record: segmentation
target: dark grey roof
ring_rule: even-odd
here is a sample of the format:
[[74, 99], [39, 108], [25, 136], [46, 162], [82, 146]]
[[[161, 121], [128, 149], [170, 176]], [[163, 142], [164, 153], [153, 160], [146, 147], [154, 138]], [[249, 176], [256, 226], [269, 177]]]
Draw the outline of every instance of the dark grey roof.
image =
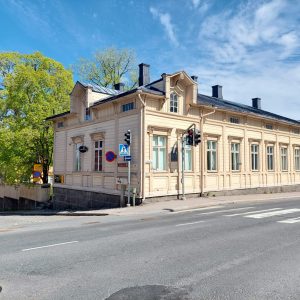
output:
[[300, 125], [299, 121], [295, 120], [275, 114], [264, 110], [254, 108], [251, 106], [246, 105], [239, 103], [208, 96], [202, 94], [198, 94], [197, 102], [201, 105], [205, 105], [214, 106], [219, 108], [233, 111], [259, 115], [259, 116], [264, 117], [270, 118], [276, 120], [282, 121], [298, 125]]
[[70, 111], [67, 111], [62, 113], [54, 115], [53, 115], [49, 117], [48, 117], [44, 120], [51, 120], [58, 117], [61, 117], [70, 113]]
[[101, 86], [94, 84], [82, 82], [79, 81], [80, 84], [87, 88], [89, 87], [92, 88], [93, 91], [96, 92], [109, 95], [116, 95], [120, 94], [120, 91], [113, 89]]
[[[153, 87], [151, 82], [150, 84], [143, 86], [138, 87], [128, 91], [123, 92], [117, 95], [105, 98], [95, 102], [92, 106], [94, 106], [112, 101], [116, 99], [127, 95], [132, 94], [139, 90], [143, 91], [144, 92], [156, 95], [163, 96], [164, 94], [164, 92], [154, 86]], [[155, 81], [154, 83], [158, 82], [159, 81]]]

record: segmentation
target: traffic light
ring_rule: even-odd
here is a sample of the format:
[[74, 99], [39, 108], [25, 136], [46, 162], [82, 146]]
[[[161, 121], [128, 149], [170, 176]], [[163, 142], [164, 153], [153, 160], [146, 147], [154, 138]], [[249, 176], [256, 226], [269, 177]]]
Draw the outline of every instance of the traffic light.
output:
[[194, 144], [194, 133], [193, 129], [189, 129], [187, 133], [186, 140], [186, 145], [188, 145], [193, 146]]
[[124, 140], [127, 144], [128, 145], [132, 144], [131, 143], [131, 131], [130, 130], [126, 130], [128, 131], [124, 134], [125, 138]]
[[199, 143], [201, 143], [201, 134], [200, 130], [196, 129], [195, 128], [194, 137], [194, 143], [196, 147]]

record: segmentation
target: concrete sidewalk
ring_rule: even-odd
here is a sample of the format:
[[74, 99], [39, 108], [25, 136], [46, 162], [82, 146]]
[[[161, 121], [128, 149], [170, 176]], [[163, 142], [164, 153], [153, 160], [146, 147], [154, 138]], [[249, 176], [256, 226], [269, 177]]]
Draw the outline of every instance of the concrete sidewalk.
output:
[[274, 201], [282, 199], [300, 199], [300, 192], [291, 192], [287, 193], [265, 194], [238, 195], [232, 196], [205, 197], [189, 198], [185, 200], [174, 200], [149, 203], [146, 202], [139, 206], [110, 209], [98, 210], [82, 211], [62, 212], [58, 212], [58, 214], [81, 215], [81, 216], [86, 215], [113, 215], [126, 216], [149, 214], [166, 213], [184, 211], [192, 210], [196, 209], [207, 208], [215, 206], [222, 206], [228, 204], [240, 203], [245, 202], [253, 202]]
[[108, 215], [121, 216], [147, 215], [154, 214], [164, 214], [172, 212], [186, 211], [190, 210], [213, 207], [214, 206], [223, 206], [227, 204], [242, 203], [253, 202], [274, 201], [282, 199], [300, 199], [300, 192], [289, 192], [287, 193], [263, 194], [240, 195], [228, 196], [206, 197], [189, 198], [185, 200], [174, 200], [150, 203], [144, 203], [139, 206], [109, 209], [81, 211], [60, 211], [46, 210], [3, 212], [0, 215], [34, 215], [79, 216], [104, 216]]

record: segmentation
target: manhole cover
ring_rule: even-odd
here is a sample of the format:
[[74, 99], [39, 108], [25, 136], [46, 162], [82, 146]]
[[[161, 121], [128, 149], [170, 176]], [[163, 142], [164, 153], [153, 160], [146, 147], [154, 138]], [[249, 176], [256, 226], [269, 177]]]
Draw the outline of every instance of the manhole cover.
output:
[[142, 300], [140, 299], [147, 300], [192, 300], [189, 296], [187, 291], [183, 289], [172, 287], [160, 285], [145, 285], [147, 286], [132, 287], [126, 288], [119, 291], [106, 298], [106, 300]]

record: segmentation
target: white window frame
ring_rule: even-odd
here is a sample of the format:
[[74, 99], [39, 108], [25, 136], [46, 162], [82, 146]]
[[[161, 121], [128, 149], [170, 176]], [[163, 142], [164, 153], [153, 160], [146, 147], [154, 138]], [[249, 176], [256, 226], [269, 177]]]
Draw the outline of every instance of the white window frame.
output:
[[281, 161], [281, 171], [288, 171], [288, 148], [286, 147], [280, 147]]
[[80, 151], [79, 152], [79, 147], [83, 145], [83, 143], [76, 143], [75, 146], [74, 164], [74, 169], [77, 173], [78, 172], [82, 171], [82, 155]]
[[251, 170], [254, 171], [259, 171], [259, 145], [257, 144], [251, 144]]
[[231, 171], [240, 171], [240, 143], [235, 142], [231, 142], [231, 147], [230, 151], [231, 155]]
[[[207, 140], [207, 171], [214, 172], [218, 171], [217, 170], [217, 141], [211, 140]], [[212, 146], [215, 145], [215, 147]]]
[[[269, 145], [266, 147], [266, 151], [267, 167], [267, 171], [274, 171], [274, 147], [273, 145]], [[270, 168], [271, 167], [273, 168]]]
[[177, 93], [173, 92], [170, 95], [170, 112], [173, 113], [178, 113], [178, 97]]
[[[152, 170], [157, 171], [166, 171], [167, 169], [167, 137], [163, 135], [153, 135], [152, 140]], [[164, 140], [163, 145], [159, 145], [159, 140]], [[160, 160], [160, 153], [162, 156], [163, 160]]]
[[[94, 141], [94, 159], [93, 164], [94, 162], [94, 168], [93, 168], [95, 172], [102, 172], [103, 170], [103, 140], [96, 140], [98, 141]], [[97, 159], [97, 164], [96, 161], [96, 157]]]
[[192, 171], [193, 169], [193, 158], [192, 160], [193, 154], [193, 149], [192, 151], [193, 147], [190, 145], [185, 145], [185, 171]]
[[295, 148], [294, 151], [294, 162], [295, 166], [294, 167], [295, 171], [300, 171], [300, 148]]

